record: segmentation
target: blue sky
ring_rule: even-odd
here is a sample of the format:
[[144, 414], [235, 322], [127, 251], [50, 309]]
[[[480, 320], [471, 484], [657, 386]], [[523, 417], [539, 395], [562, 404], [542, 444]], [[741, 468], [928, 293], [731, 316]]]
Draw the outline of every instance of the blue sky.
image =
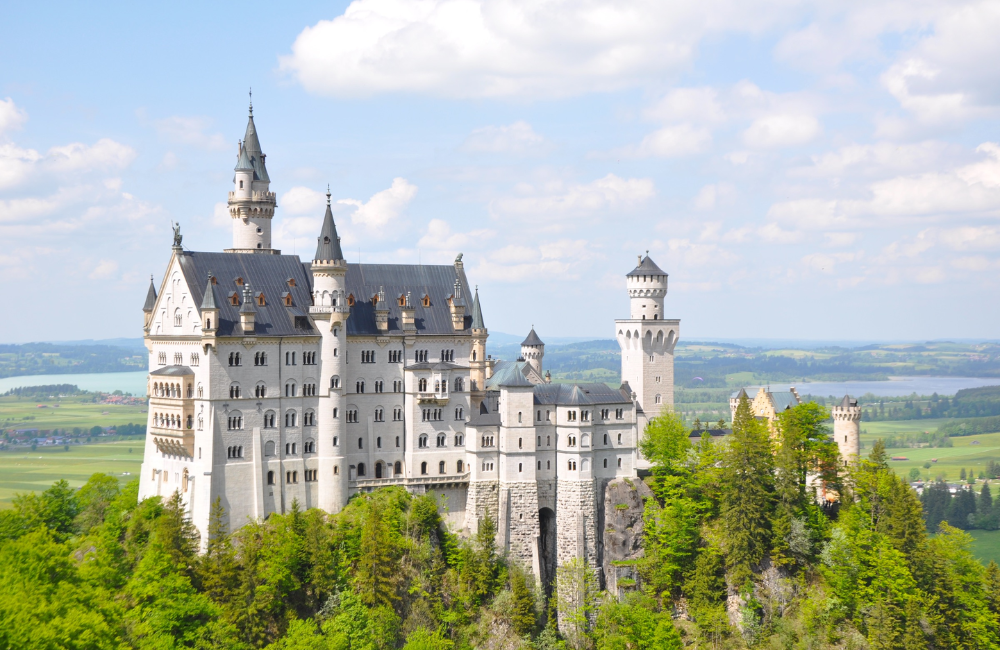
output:
[[186, 248], [218, 251], [232, 240], [224, 205], [246, 119], [247, 89], [253, 86], [255, 119], [278, 201], [274, 245], [310, 257], [330, 183], [337, 222], [350, 261], [448, 263], [463, 251], [470, 280], [480, 286], [488, 328], [523, 333], [534, 323], [542, 336], [611, 337], [614, 318], [628, 315], [623, 277], [645, 249], [671, 275], [666, 315], [681, 318], [683, 337], [857, 339], [996, 338], [1000, 229], [1000, 68], [1000, 2], [801, 2], [794, 0], [709, 0], [700, 2], [361, 0], [351, 3], [10, 4], [4, 7], [0, 59], [0, 299], [8, 307], [0, 341], [136, 337], [150, 273], [159, 281], [170, 253], [170, 220], [181, 222]]

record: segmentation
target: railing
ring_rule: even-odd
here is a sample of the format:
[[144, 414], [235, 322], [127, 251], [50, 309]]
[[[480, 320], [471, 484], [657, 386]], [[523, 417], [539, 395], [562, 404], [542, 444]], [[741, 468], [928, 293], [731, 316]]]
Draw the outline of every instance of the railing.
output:
[[374, 478], [362, 478], [349, 481], [350, 484], [360, 489], [374, 488], [392, 485], [417, 486], [418, 485], [432, 485], [448, 483], [469, 483], [471, 472], [467, 472], [459, 475], [446, 475], [424, 476], [408, 478], [404, 476], [400, 476], [380, 479]]

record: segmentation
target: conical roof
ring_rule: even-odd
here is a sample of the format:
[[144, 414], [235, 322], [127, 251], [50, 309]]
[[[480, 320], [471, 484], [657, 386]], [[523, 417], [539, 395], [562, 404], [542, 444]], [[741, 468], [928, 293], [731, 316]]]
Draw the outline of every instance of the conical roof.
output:
[[667, 275], [663, 270], [659, 268], [657, 264], [653, 262], [647, 253], [645, 257], [640, 259], [639, 263], [634, 270], [627, 274], [627, 277], [638, 275]]
[[840, 404], [840, 407], [845, 408], [856, 407], [858, 403], [856, 399], [852, 399], [850, 396], [845, 394], [843, 399]]
[[340, 241], [333, 218], [330, 202], [330, 194], [328, 190], [327, 197], [328, 201], [322, 225], [314, 260], [344, 260], [343, 253], [341, 248]]
[[262, 152], [254, 122], [251, 107], [243, 143], [243, 150], [245, 151], [254, 170], [254, 180], [269, 182], [269, 178], [266, 169]]
[[209, 274], [207, 287], [205, 291], [203, 300], [201, 304], [201, 310], [210, 309], [218, 309], [214, 297], [214, 291], [213, 278], [211, 274]]
[[535, 331], [533, 327], [532, 328], [525, 340], [520, 344], [523, 346], [543, 346], [544, 344]]
[[145, 312], [152, 312], [155, 307], [157, 296], [153, 281], [152, 275], [143, 310]]
[[472, 309], [472, 323], [471, 325], [472, 329], [486, 329], [484, 324], [478, 292], [478, 287], [476, 287]]
[[247, 152], [247, 148], [241, 145], [238, 161], [234, 171], [253, 171], [253, 165]]

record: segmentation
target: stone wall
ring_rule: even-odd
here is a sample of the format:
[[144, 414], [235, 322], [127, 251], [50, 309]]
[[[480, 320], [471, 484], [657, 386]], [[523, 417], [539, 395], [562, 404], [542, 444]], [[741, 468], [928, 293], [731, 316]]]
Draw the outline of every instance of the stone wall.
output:
[[627, 583], [619, 587], [619, 579], [636, 580], [635, 560], [642, 557], [643, 511], [645, 498], [652, 496], [651, 490], [641, 480], [623, 478], [609, 482], [605, 487], [603, 493], [603, 570], [607, 591], [620, 596], [635, 583]]
[[541, 578], [541, 563], [539, 544], [540, 532], [537, 482], [501, 483], [501, 512], [506, 504], [507, 536], [506, 550], [511, 558], [516, 558], [526, 567], [530, 568], [536, 577]]
[[596, 494], [594, 480], [572, 481], [559, 480], [557, 487], [557, 558], [560, 566], [577, 557], [583, 558], [590, 567], [598, 567], [596, 519]]
[[474, 535], [478, 532], [479, 521], [488, 516], [494, 523], [498, 524], [499, 514], [499, 485], [497, 481], [471, 481], [468, 487], [467, 500], [465, 507], [465, 519], [464, 528], [470, 535]]

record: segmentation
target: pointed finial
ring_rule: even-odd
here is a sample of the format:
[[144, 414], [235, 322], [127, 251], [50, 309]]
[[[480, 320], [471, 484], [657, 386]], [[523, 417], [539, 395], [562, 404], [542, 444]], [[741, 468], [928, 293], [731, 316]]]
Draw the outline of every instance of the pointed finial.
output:
[[326, 193], [328, 207], [331, 203], [331, 197], [330, 186], [328, 182], [327, 192]]
[[251, 86], [249, 93], [250, 100], [249, 105], [249, 114], [252, 118], [252, 88]]
[[647, 248], [646, 252], [646, 256], [648, 257], [649, 251]]

